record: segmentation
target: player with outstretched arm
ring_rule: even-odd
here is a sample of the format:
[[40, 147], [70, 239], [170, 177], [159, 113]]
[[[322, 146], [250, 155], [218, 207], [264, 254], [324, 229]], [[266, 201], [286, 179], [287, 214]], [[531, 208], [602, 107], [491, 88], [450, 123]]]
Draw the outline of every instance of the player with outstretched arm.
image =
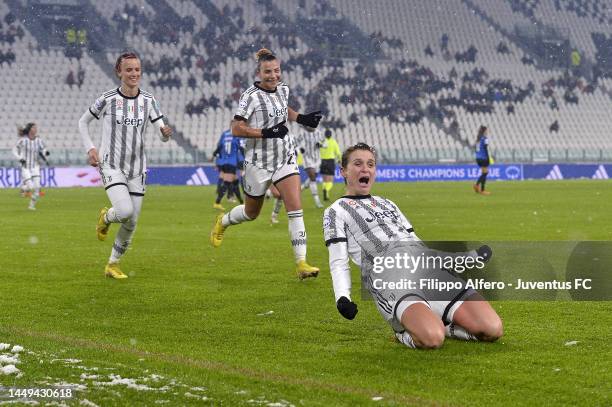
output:
[[[131, 242], [141, 210], [145, 189], [147, 168], [144, 147], [144, 138], [149, 120], [159, 131], [161, 140], [167, 142], [172, 134], [172, 129], [164, 123], [164, 117], [156, 100], [152, 94], [140, 89], [141, 71], [141, 61], [135, 53], [128, 52], [119, 56], [116, 62], [115, 73], [121, 82], [120, 86], [103, 93], [89, 108], [79, 120], [79, 131], [88, 156], [88, 161], [91, 166], [98, 167], [105, 190], [112, 206], [100, 210], [96, 227], [97, 238], [102, 241], [106, 239], [111, 223], [120, 224], [105, 271], [105, 275], [116, 279], [124, 279], [128, 277], [120, 269], [119, 262]], [[89, 136], [89, 123], [94, 119], [102, 119], [102, 137], [99, 152]]]
[[308, 114], [299, 114], [288, 106], [289, 87], [281, 81], [281, 63], [270, 50], [263, 48], [256, 53], [257, 66], [256, 73], [259, 79], [241, 95], [238, 109], [232, 122], [231, 129], [234, 136], [246, 138], [243, 188], [245, 195], [245, 204], [237, 206], [227, 213], [218, 216], [210, 236], [211, 243], [215, 248], [221, 245], [226, 229], [231, 226], [256, 219], [259, 215], [263, 205], [266, 191], [271, 183], [278, 188], [287, 211], [289, 232], [295, 260], [297, 276], [301, 279], [318, 276], [319, 269], [306, 263], [307, 239], [300, 194], [300, 179], [296, 153], [296, 145], [293, 137], [288, 136], [288, 129], [285, 125], [288, 120], [313, 128], [317, 127], [322, 117], [320, 112], [312, 112]]
[[[323, 221], [324, 236], [329, 253], [329, 263], [332, 277], [337, 309], [346, 319], [353, 319], [357, 313], [357, 305], [351, 300], [351, 284], [349, 258], [359, 266], [385, 254], [390, 256], [401, 252], [413, 254], [427, 249], [414, 232], [412, 226], [396, 205], [390, 200], [370, 194], [376, 175], [376, 159], [374, 150], [363, 142], [346, 149], [342, 156], [341, 173], [346, 183], [346, 195], [336, 201], [325, 210]], [[442, 346], [445, 336], [466, 340], [494, 341], [502, 336], [502, 321], [491, 306], [473, 289], [463, 287], [444, 293], [444, 297], [435, 297], [432, 291], [410, 288], [395, 290], [373, 282], [373, 274], [364, 274], [362, 269], [362, 282], [375, 300], [378, 310], [393, 329], [398, 340], [410, 348], [438, 348]], [[438, 277], [446, 281], [463, 281], [446, 270], [426, 271], [434, 274], [423, 274], [428, 278]], [[487, 245], [466, 253], [485, 262], [490, 259], [491, 252]]]

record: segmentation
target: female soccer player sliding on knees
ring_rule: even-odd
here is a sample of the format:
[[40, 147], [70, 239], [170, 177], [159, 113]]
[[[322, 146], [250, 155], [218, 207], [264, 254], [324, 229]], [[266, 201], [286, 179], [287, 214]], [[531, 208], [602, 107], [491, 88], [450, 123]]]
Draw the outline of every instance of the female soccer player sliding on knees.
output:
[[[101, 208], [96, 226], [97, 238], [102, 241], [106, 239], [111, 223], [121, 223], [120, 228], [116, 236], [108, 263], [105, 268], [105, 275], [117, 279], [128, 278], [119, 267], [119, 261], [128, 248], [135, 230], [145, 192], [146, 169], [146, 157], [144, 151], [144, 137], [149, 120], [160, 132], [161, 141], [167, 142], [172, 134], [172, 129], [165, 125], [158, 103], [151, 94], [139, 88], [141, 76], [141, 63], [136, 53], [123, 53], [116, 61], [115, 72], [121, 83], [120, 87], [104, 92], [83, 115], [79, 121], [79, 129], [88, 157], [89, 164], [99, 169], [104, 187], [112, 206], [112, 208]], [[100, 152], [90, 138], [88, 126], [92, 119], [103, 119]]]
[[[364, 264], [376, 264], [376, 258], [392, 258], [399, 254], [406, 254], [416, 257], [428, 249], [415, 234], [412, 226], [396, 205], [387, 199], [369, 194], [375, 181], [376, 169], [376, 159], [374, 150], [366, 144], [360, 143], [347, 149], [342, 156], [341, 174], [345, 178], [347, 195], [337, 200], [325, 210], [323, 221], [324, 234], [329, 253], [329, 263], [332, 277], [337, 309], [346, 318], [351, 320], [357, 315], [357, 306], [351, 299], [351, 286], [349, 258], [362, 267], [362, 282], [375, 300], [377, 309], [391, 326], [400, 342], [411, 348], [438, 348], [442, 346], [445, 336], [466, 340], [496, 341], [502, 334], [502, 322], [491, 306], [474, 289], [465, 287], [465, 282], [444, 269], [425, 270], [419, 269], [413, 274], [396, 266], [386, 276], [394, 277], [390, 281], [400, 281], [421, 276], [422, 280], [447, 282], [461, 286], [442, 292], [418, 285], [395, 288], [376, 280], [381, 270], [363, 268]], [[490, 248], [483, 246], [477, 250], [462, 253], [475, 259], [479, 258], [483, 265], [491, 258]]]
[[319, 269], [306, 263], [306, 232], [304, 224], [300, 193], [300, 179], [295, 150], [296, 144], [291, 136], [287, 136], [288, 130], [285, 124], [288, 120], [313, 128], [317, 127], [322, 117], [320, 111], [302, 115], [288, 107], [289, 87], [280, 81], [281, 73], [280, 62], [272, 52], [266, 49], [261, 49], [256, 53], [257, 65], [256, 73], [259, 79], [241, 95], [238, 109], [232, 122], [231, 130], [234, 136], [246, 138], [243, 182], [245, 197], [245, 204], [234, 207], [230, 212], [218, 215], [210, 237], [211, 243], [215, 248], [221, 245], [226, 229], [230, 226], [253, 220], [258, 217], [263, 206], [265, 193], [271, 183], [278, 188], [287, 211], [289, 231], [296, 264], [296, 271], [300, 279], [318, 276]]

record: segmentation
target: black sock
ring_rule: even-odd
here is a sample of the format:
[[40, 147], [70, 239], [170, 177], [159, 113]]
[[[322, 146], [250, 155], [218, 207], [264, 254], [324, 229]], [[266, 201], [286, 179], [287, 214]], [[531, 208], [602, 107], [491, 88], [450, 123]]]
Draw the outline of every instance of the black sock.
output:
[[482, 173], [479, 178], [477, 182], [477, 184], [480, 184], [481, 186], [481, 190], [484, 191], [485, 187], [486, 180], [488, 173]]
[[232, 182], [232, 190], [234, 194], [237, 198], [241, 205], [243, 202], [243, 200], [241, 196], [239, 182], [237, 179]]
[[215, 200], [216, 204], [220, 204], [220, 203], [224, 196], [226, 191], [229, 186], [229, 183], [225, 182], [223, 182], [219, 187], [216, 202]]
[[216, 191], [218, 195], [220, 190], [220, 189], [223, 183], [223, 182], [222, 178], [218, 178], [217, 183], [217, 187]]

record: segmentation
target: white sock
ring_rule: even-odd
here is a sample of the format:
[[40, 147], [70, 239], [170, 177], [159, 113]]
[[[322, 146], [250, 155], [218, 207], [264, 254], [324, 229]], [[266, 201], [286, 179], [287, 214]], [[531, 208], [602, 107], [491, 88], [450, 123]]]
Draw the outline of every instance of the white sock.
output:
[[315, 204], [320, 205], [320, 201], [318, 193], [318, 186], [316, 182], [312, 182], [309, 187], [312, 195], [315, 202]]
[[279, 214], [282, 207], [283, 202], [281, 199], [277, 198], [276, 197], [275, 202], [272, 213], [273, 215], [277, 215]]
[[395, 334], [397, 339], [403, 344], [408, 347], [416, 350], [416, 346], [410, 334], [406, 331], [403, 331], [405, 332]]
[[37, 188], [34, 191], [34, 192], [31, 197], [30, 206], [33, 207], [35, 206], [38, 199], [39, 198], [40, 190], [41, 189]]
[[302, 190], [306, 189], [307, 187], [308, 189], [311, 184], [311, 182], [309, 178], [307, 178], [305, 182], [302, 185]]
[[115, 238], [109, 260], [109, 263], [117, 263], [127, 250], [131, 242], [142, 207], [143, 197], [134, 195], [129, 197], [133, 208], [132, 216], [125, 222], [121, 224], [121, 226]]
[[469, 333], [462, 327], [453, 323], [451, 323], [445, 327], [445, 336], [451, 338], [468, 341], [478, 341], [478, 339], [473, 335]]
[[248, 221], [253, 220], [247, 216], [245, 212], [245, 204], [239, 205], [231, 209], [228, 213], [223, 216], [222, 220], [222, 224], [225, 228], [231, 225], [236, 225]]
[[109, 263], [117, 263], [126, 251], [130, 244], [135, 228], [131, 229], [131, 222], [127, 222], [122, 224], [117, 234], [112, 248], [111, 255], [109, 259]]
[[303, 217], [303, 210], [299, 210], [287, 212], [290, 237], [296, 263], [306, 259], [307, 246], [306, 245], [306, 232]]

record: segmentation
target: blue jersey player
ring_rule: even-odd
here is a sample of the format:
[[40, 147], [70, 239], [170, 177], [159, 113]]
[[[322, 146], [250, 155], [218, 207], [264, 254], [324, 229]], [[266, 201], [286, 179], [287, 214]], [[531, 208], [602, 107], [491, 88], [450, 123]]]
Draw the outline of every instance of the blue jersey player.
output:
[[217, 157], [216, 163], [219, 171], [222, 182], [218, 187], [217, 194], [217, 198], [213, 207], [217, 209], [224, 210], [220, 203], [226, 192], [231, 192], [237, 197], [240, 203], [243, 203], [238, 184], [236, 174], [240, 155], [242, 154], [240, 140], [234, 137], [229, 129], [221, 134], [216, 148], [213, 153], [213, 157]]
[[488, 128], [485, 126], [480, 126], [477, 137], [476, 144], [476, 151], [475, 156], [477, 164], [481, 170], [481, 174], [476, 182], [473, 186], [475, 192], [484, 195], [490, 195], [490, 192], [485, 190], [486, 179], [488, 174], [488, 168], [490, 164], [490, 157], [488, 147]]

